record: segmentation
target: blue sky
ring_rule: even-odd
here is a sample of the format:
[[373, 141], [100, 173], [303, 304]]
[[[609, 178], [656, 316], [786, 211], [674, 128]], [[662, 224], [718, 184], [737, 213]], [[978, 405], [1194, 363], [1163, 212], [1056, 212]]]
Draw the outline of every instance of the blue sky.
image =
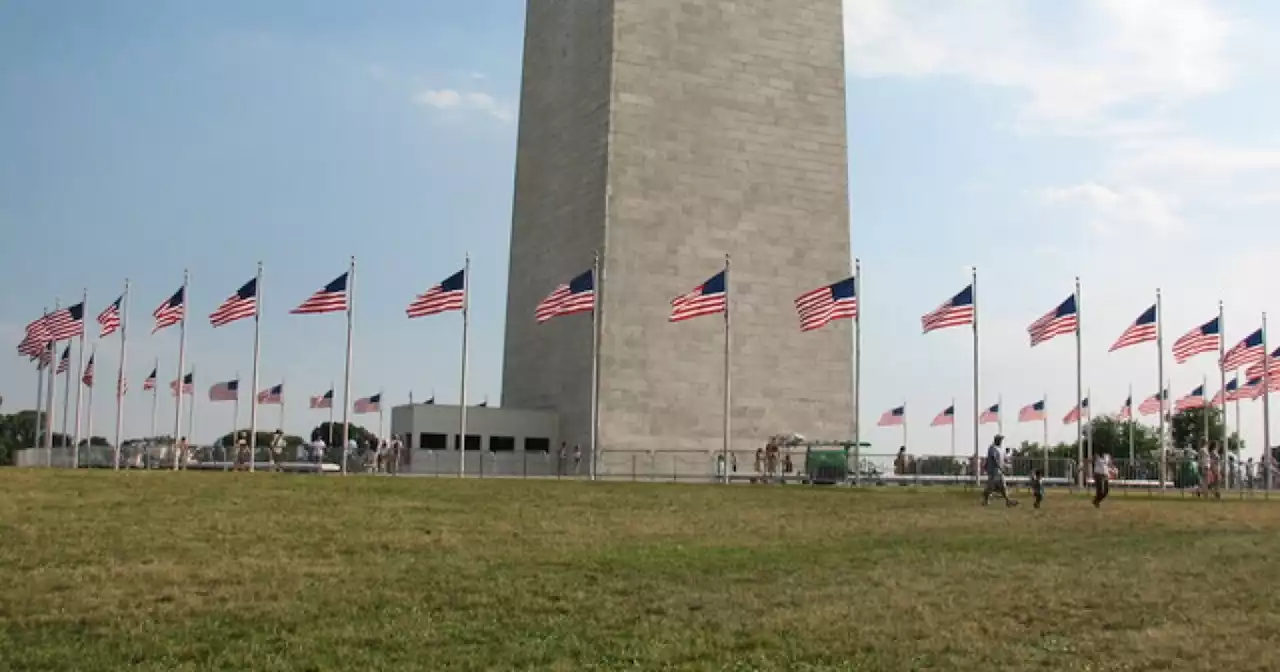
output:
[[[286, 311], [343, 271], [353, 253], [359, 262], [354, 396], [384, 391], [393, 402], [414, 394], [456, 401], [460, 322], [455, 315], [408, 322], [401, 311], [413, 295], [457, 270], [466, 251], [474, 258], [472, 402], [498, 398], [524, 2], [475, 0], [466, 3], [228, 2], [11, 2], [0, 7], [0, 218], [5, 233], [0, 338], [17, 343], [22, 325], [58, 296], [67, 301], [88, 286], [92, 315], [117, 296], [126, 275], [134, 284], [129, 375], [135, 390], [158, 356], [164, 380], [175, 375], [177, 330], [149, 336], [150, 312], [192, 270], [190, 352], [201, 387], [250, 372], [252, 327], [247, 321], [213, 331], [204, 318], [220, 302], [266, 263], [262, 387], [286, 380], [289, 431], [304, 431], [325, 416], [305, 409], [305, 398], [341, 381], [344, 329], [341, 316], [293, 317]], [[1155, 354], [1149, 345], [1108, 356], [1107, 347], [1163, 287], [1167, 344], [1226, 302], [1228, 340], [1236, 341], [1279, 304], [1263, 273], [1277, 261], [1272, 184], [1280, 167], [1280, 103], [1272, 82], [1278, 54], [1268, 39], [1280, 17], [1266, 2], [977, 0], [942, 4], [924, 0], [846, 0], [852, 235], [864, 268], [864, 424], [906, 398], [913, 452], [947, 452], [949, 433], [926, 425], [955, 396], [961, 409], [970, 408], [970, 339], [962, 329], [919, 336], [919, 317], [966, 285], [969, 265], [980, 267], [984, 407], [1002, 396], [1009, 415], [1047, 391], [1055, 420], [1065, 414], [1074, 392], [1074, 348], [1067, 338], [1030, 350], [1024, 327], [1070, 293], [1075, 275], [1082, 276], [1086, 381], [1099, 411], [1118, 409], [1131, 382], [1138, 398], [1156, 391]], [[0, 358], [0, 386], [8, 408], [32, 405], [35, 375], [24, 361]], [[1205, 357], [1183, 366], [1166, 365], [1176, 397], [1193, 388], [1214, 364]], [[231, 407], [200, 403], [197, 439], [230, 429]], [[147, 430], [150, 399], [134, 393], [126, 416], [129, 434]], [[1244, 435], [1260, 447], [1261, 404], [1244, 404]], [[119, 345], [113, 336], [101, 345], [100, 370], [114, 373]], [[114, 411], [107, 391], [95, 408], [95, 430], [110, 426]], [[876, 429], [870, 439], [889, 450], [900, 441], [896, 429]], [[1005, 427], [1013, 440], [1039, 437], [1039, 426]], [[959, 431], [963, 453], [972, 427], [962, 410]], [[161, 428], [172, 423], [171, 400], [161, 398]], [[1075, 429], [1053, 422], [1053, 439], [1073, 438]]]

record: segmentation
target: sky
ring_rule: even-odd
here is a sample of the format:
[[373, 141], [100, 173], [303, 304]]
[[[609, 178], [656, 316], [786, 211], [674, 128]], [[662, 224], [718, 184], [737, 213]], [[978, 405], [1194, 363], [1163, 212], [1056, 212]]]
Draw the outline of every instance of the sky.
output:
[[[469, 252], [473, 271], [470, 403], [499, 400], [524, 8], [520, 0], [264, 3], [249, 1], [52, 0], [0, 5], [0, 223], [0, 341], [18, 343], [23, 325], [57, 300], [74, 302], [87, 287], [90, 320], [131, 281], [126, 436], [149, 433], [151, 399], [138, 391], [158, 357], [162, 383], [175, 378], [179, 330], [150, 334], [150, 312], [191, 274], [188, 358], [198, 374], [197, 441], [209, 441], [232, 428], [232, 406], [204, 401], [208, 385], [239, 376], [249, 388], [253, 326], [248, 320], [214, 330], [206, 315], [264, 265], [261, 388], [286, 383], [286, 431], [304, 434], [328, 414], [306, 409], [306, 398], [342, 384], [345, 326], [342, 315], [292, 316], [286, 312], [358, 260], [353, 398], [382, 392], [391, 404], [434, 395], [444, 404], [458, 400], [461, 321], [456, 314], [409, 321], [402, 312], [413, 296], [458, 270]], [[1027, 0], [845, 0], [851, 227], [854, 252], [862, 261], [863, 425], [871, 427], [885, 409], [907, 402], [911, 453], [947, 453], [951, 432], [928, 424], [955, 397], [960, 454], [972, 450], [972, 340], [965, 328], [920, 335], [920, 317], [963, 288], [978, 267], [982, 406], [1002, 401], [1009, 440], [1040, 439], [1040, 424], [1016, 425], [1017, 408], [1048, 395], [1050, 440], [1074, 440], [1075, 429], [1060, 422], [1075, 400], [1075, 340], [1065, 337], [1030, 349], [1025, 327], [1069, 295], [1080, 277], [1084, 383], [1096, 413], [1118, 411], [1132, 385], [1136, 404], [1158, 386], [1154, 345], [1107, 353], [1120, 333], [1163, 292], [1165, 346], [1224, 307], [1227, 341], [1237, 342], [1280, 306], [1266, 270], [1280, 259], [1273, 220], [1280, 198], [1271, 188], [1280, 171], [1280, 90], [1274, 86], [1280, 7], [1260, 1], [1141, 0], [1050, 3]], [[34, 407], [36, 376], [25, 359], [0, 357], [0, 390], [7, 410]], [[1211, 355], [1177, 366], [1165, 355], [1174, 398], [1210, 378], [1209, 394], [1220, 388]], [[1254, 453], [1262, 446], [1261, 402], [1241, 405], [1241, 432]], [[94, 433], [109, 435], [115, 412], [109, 385], [101, 387], [93, 412]], [[111, 380], [119, 360], [118, 336], [97, 343], [99, 376]], [[871, 428], [863, 436], [890, 453], [903, 439], [898, 428]], [[160, 395], [160, 431], [173, 431], [173, 399]], [[266, 408], [261, 424], [278, 423], [278, 409]]]

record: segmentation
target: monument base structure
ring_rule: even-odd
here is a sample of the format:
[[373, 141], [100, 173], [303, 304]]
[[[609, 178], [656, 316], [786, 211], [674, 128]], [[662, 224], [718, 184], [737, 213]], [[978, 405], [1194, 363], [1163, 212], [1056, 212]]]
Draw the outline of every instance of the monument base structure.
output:
[[539, 325], [533, 317], [537, 304], [557, 287], [591, 267], [596, 251], [602, 254], [603, 276], [596, 285], [601, 313], [598, 439], [601, 471], [630, 460], [615, 454], [688, 451], [690, 468], [704, 473], [723, 445], [724, 329], [722, 315], [669, 324], [670, 301], [717, 274], [731, 254], [732, 450], [752, 453], [776, 433], [795, 432], [811, 436], [852, 435], [852, 323], [845, 321], [802, 334], [793, 303], [797, 295], [851, 275], [841, 0], [582, 0], [528, 0], [511, 249], [502, 405], [557, 411], [562, 439], [587, 446], [591, 437], [592, 319], [589, 314], [563, 316]]

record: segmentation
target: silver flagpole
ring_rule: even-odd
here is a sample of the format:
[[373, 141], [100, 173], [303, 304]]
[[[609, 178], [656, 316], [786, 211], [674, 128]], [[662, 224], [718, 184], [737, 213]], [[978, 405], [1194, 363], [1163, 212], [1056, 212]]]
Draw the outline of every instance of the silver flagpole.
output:
[[124, 401], [123, 387], [125, 379], [124, 375], [127, 365], [127, 341], [128, 311], [130, 284], [127, 278], [126, 279], [119, 309], [120, 327], [120, 352], [116, 392], [115, 445], [113, 456], [113, 466], [117, 471], [120, 467], [122, 444]]
[[[854, 265], [855, 298], [857, 302], [857, 309], [854, 318], [854, 358], [853, 423], [854, 449], [855, 459], [860, 453], [860, 392], [861, 370], [860, 352], [861, 338], [861, 316], [864, 305], [864, 285], [861, 273], [860, 259], [855, 258]], [[859, 478], [855, 472], [855, 479]]]
[[[91, 442], [93, 434], [93, 399], [94, 385], [89, 385], [87, 396], [86, 423], [85, 440], [86, 449], [92, 446]], [[90, 362], [94, 362], [96, 355], [96, 346], [94, 346], [91, 353]], [[96, 384], [97, 378], [96, 373], [92, 383]], [[77, 452], [77, 465], [78, 463], [78, 450]]]
[[955, 410], [955, 399], [953, 396], [951, 407], [952, 411], [951, 426], [951, 454], [952, 462], [954, 463], [956, 452], [956, 433]]
[[1003, 414], [1004, 408], [1003, 404], [1002, 393], [999, 393], [997, 400], [997, 424], [998, 426], [997, 431], [1003, 436]]
[[903, 418], [902, 426], [903, 440], [902, 447], [907, 450], [908, 446], [908, 415], [906, 405], [906, 401], [904, 399], [902, 406], [903, 412], [902, 416]]
[[[41, 353], [36, 359], [37, 371], [36, 415], [34, 421], [34, 435], [30, 445], [33, 449], [43, 447], [42, 439], [43, 421], [42, 413], [47, 415], [47, 409], [44, 404], [44, 384], [46, 373], [41, 365], [41, 358], [48, 345], [47, 342], [42, 348]], [[42, 310], [42, 324], [47, 323], [48, 310], [46, 305]]]
[[1077, 323], [1076, 331], [1077, 379], [1077, 406], [1079, 410], [1076, 421], [1077, 431], [1077, 463], [1082, 466], [1079, 472], [1079, 487], [1084, 488], [1086, 481], [1085, 474], [1083, 424], [1083, 409], [1081, 405], [1084, 399], [1082, 376], [1082, 307], [1079, 276], [1076, 280], [1074, 298], [1076, 303]]
[[1042, 397], [1043, 412], [1042, 416], [1043, 432], [1043, 463], [1044, 471], [1042, 472], [1044, 477], [1049, 477], [1049, 434], [1047, 390]]
[[348, 471], [348, 446], [350, 438], [350, 429], [352, 349], [355, 294], [355, 276], [356, 266], [355, 257], [351, 256], [348, 279], [347, 342], [345, 362], [344, 391], [344, 410], [343, 414], [344, 426], [342, 436], [342, 458], [341, 473], [345, 475]]
[[87, 287], [82, 292], [81, 311], [81, 333], [77, 341], [78, 361], [78, 367], [76, 375], [76, 407], [75, 411], [72, 469], [78, 468], [79, 456], [79, 445], [81, 438], [83, 382], [83, 375], [85, 362], [84, 355], [84, 335], [86, 328], [85, 323], [87, 315]]
[[280, 401], [279, 407], [278, 430], [283, 434], [285, 415], [285, 379], [282, 377]]
[[[1266, 467], [1266, 474], [1265, 485], [1268, 495], [1273, 485], [1273, 459], [1271, 446], [1269, 398], [1270, 394], [1270, 367], [1266, 365], [1264, 361], [1262, 385], [1263, 395], [1263, 409], [1264, 421], [1263, 425], [1264, 441], [1264, 463]], [[1264, 358], [1268, 356], [1267, 318], [1265, 311], [1262, 315], [1262, 328], [1263, 352]]]
[[1130, 469], [1132, 469], [1132, 464], [1135, 458], [1134, 437], [1134, 424], [1133, 389], [1132, 383], [1129, 384], [1128, 400], [1129, 428], [1128, 426], [1129, 442], [1129, 457]]
[[[70, 406], [71, 373], [68, 360], [68, 369], [63, 375], [65, 376], [63, 389], [64, 393], [62, 423], [63, 447], [66, 448], [71, 436], [69, 432]], [[64, 352], [69, 355], [71, 344], [69, 340]], [[58, 361], [59, 367], [61, 363], [60, 357]]]
[[977, 284], [977, 274], [976, 265], [972, 269], [971, 289], [974, 314], [972, 334], [973, 334], [973, 416], [973, 478], [975, 487], [979, 485], [980, 444], [980, 436], [979, 423], [980, 413], [979, 336], [979, 296]]
[[1202, 374], [1202, 409], [1203, 437], [1202, 439], [1207, 451], [1210, 438], [1209, 426], [1208, 428], [1209, 420], [1210, 400], [1205, 398], [1208, 394], [1207, 381], [1207, 374]]
[[181, 321], [181, 327], [177, 374], [178, 386], [175, 404], [175, 415], [173, 441], [174, 457], [172, 468], [175, 472], [180, 466], [177, 451], [181, 436], [181, 421], [184, 399], [183, 391], [185, 372], [185, 362], [186, 328], [191, 305], [189, 293], [189, 271], [184, 270], [183, 293], [183, 315]]
[[334, 382], [331, 378], [329, 408], [328, 445], [332, 448], [333, 440], [334, 418], [334, 407], [333, 409], [334, 397], [333, 392], [335, 388]]
[[1085, 401], [1088, 403], [1082, 410], [1082, 415], [1087, 413], [1087, 422], [1088, 426], [1087, 435], [1087, 440], [1088, 450], [1087, 457], [1090, 463], [1094, 458], [1093, 432], [1092, 419], [1092, 412], [1091, 389], [1086, 391]]
[[[1228, 469], [1228, 444], [1229, 438], [1226, 417], [1226, 370], [1220, 365], [1220, 376], [1222, 400], [1221, 404], [1222, 416], [1222, 447], [1220, 457], [1220, 471], [1222, 475], [1223, 487], [1230, 489], [1230, 469]], [[1219, 304], [1219, 321], [1220, 329], [1225, 326], [1224, 305], [1220, 299]], [[1225, 353], [1223, 349], [1222, 338], [1220, 338], [1220, 364]], [[1269, 366], [1268, 358], [1269, 354], [1264, 349], [1264, 366]], [[1208, 431], [1208, 423], [1206, 419], [1206, 434]]]
[[238, 416], [240, 404], [240, 394], [239, 383], [241, 380], [240, 372], [236, 371], [236, 386], [235, 395], [233, 403], [233, 414], [232, 431], [230, 435], [229, 444], [224, 450], [223, 458], [226, 462], [226, 451], [232, 451], [236, 454], [230, 462], [234, 464], [236, 458], [238, 458], [238, 444], [237, 440], [238, 428]]
[[[263, 308], [264, 291], [263, 282], [263, 263], [258, 261], [255, 288], [256, 298], [254, 320], [255, 325], [254, 334], [253, 351], [250, 392], [250, 418], [249, 435], [246, 442], [249, 455], [247, 469], [251, 472], [255, 471], [256, 453], [256, 443], [258, 419], [258, 410], [257, 393], [260, 382], [259, 371], [261, 336], [261, 319]], [[233, 462], [239, 460], [238, 449], [238, 442], [233, 435], [233, 444], [237, 454]]]
[[[52, 452], [56, 410], [54, 406], [55, 401], [56, 371], [58, 361], [57, 342], [50, 340], [49, 349], [50, 360], [47, 369], [48, 383], [46, 391], [45, 443], [47, 466], [52, 467]], [[55, 298], [55, 307], [53, 312], [57, 313], [60, 309], [60, 301]]]
[[188, 412], [188, 428], [186, 445], [186, 449], [182, 457], [182, 468], [186, 469], [188, 459], [189, 455], [192, 450], [195, 443], [195, 433], [196, 427], [195, 416], [197, 401], [195, 372], [196, 368], [193, 363], [191, 370], [192, 374], [192, 398]]
[[592, 275], [593, 292], [592, 333], [591, 392], [589, 473], [591, 481], [597, 480], [598, 462], [599, 410], [599, 358], [601, 334], [602, 280], [602, 256], [598, 250], [595, 254]]
[[160, 378], [158, 374], [158, 356], [154, 361], [154, 366], [153, 370], [156, 374], [152, 389], [153, 393], [153, 401], [151, 417], [150, 441], [153, 442], [157, 436], [158, 428], [157, 424], [158, 408], [158, 393]]
[[[1157, 393], [1159, 409], [1158, 416], [1159, 466], [1157, 472], [1161, 480], [1160, 486], [1161, 490], [1166, 489], [1167, 475], [1166, 471], [1167, 461], [1167, 448], [1165, 438], [1165, 384], [1163, 369], [1163, 315], [1161, 290], [1157, 288], [1156, 292], [1157, 314], [1157, 362], [1158, 380]], [[1220, 330], [1219, 330], [1219, 339], [1223, 338]]]
[[[459, 430], [457, 450], [458, 454], [458, 478], [465, 477], [466, 463], [467, 397], [468, 352], [469, 344], [469, 301], [471, 281], [469, 271], [469, 252], [464, 257], [463, 285], [462, 334], [462, 343], [460, 369]], [[483, 460], [482, 452], [479, 459]]]
[[723, 445], [722, 450], [723, 458], [722, 479], [725, 484], [729, 483], [730, 461], [731, 427], [731, 327], [730, 256], [726, 253], [724, 272], [724, 292], [725, 296], [724, 317], [724, 376]]

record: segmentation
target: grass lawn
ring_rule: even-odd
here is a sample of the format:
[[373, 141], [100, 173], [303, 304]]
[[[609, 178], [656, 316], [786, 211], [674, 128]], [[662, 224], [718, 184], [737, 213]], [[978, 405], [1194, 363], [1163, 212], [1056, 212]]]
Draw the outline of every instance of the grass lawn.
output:
[[1274, 566], [1280, 557], [1280, 502], [1115, 497], [1098, 512], [1083, 498], [1052, 492], [1044, 510], [977, 507], [975, 496], [956, 492], [784, 487], [296, 476], [263, 474], [78, 472], [0, 469], [0, 670], [303, 670], [582, 669], [1280, 670], [1280, 600]]

